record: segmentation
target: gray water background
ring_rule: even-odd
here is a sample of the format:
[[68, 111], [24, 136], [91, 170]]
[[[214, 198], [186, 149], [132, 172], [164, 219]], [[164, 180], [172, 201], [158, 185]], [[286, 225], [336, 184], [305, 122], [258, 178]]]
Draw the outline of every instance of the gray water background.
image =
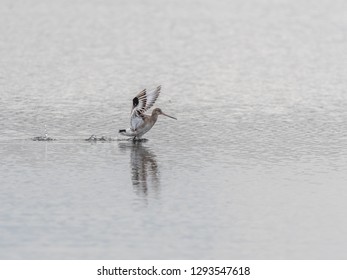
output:
[[[347, 259], [347, 163], [347, 2], [324, 0], [273, 1], [269, 0], [249, 1], [107, 0], [24, 1], [0, 0], [0, 258], [9, 259]], [[178, 121], [162, 117], [145, 137], [149, 141], [141, 143], [119, 140], [118, 129], [128, 127], [132, 97], [143, 88], [153, 88], [162, 84], [162, 93], [155, 106], [176, 117]], [[89, 143], [83, 140], [92, 135], [111, 137], [113, 141]], [[46, 133], [57, 141], [35, 142], [29, 139]]]

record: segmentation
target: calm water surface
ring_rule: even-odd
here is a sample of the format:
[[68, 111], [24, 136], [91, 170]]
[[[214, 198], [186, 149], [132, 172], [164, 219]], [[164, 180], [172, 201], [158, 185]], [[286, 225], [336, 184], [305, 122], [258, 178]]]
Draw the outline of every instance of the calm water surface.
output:
[[[0, 0], [0, 259], [347, 259], [347, 218], [347, 79], [347, 5], [345, 1], [273, 1], [269, 0], [249, 1], [180, 1], [176, 0], [116, 1], [46, 1], [40, 0], [20, 1]], [[153, 88], [162, 84], [162, 94], [155, 105], [179, 120], [162, 117], [146, 137], [148, 141], [137, 143], [118, 138], [117, 129], [128, 127], [131, 98], [143, 88]], [[110, 141], [88, 142], [84, 140], [93, 134], [108, 137]], [[36, 142], [30, 139], [46, 133], [57, 141]]]

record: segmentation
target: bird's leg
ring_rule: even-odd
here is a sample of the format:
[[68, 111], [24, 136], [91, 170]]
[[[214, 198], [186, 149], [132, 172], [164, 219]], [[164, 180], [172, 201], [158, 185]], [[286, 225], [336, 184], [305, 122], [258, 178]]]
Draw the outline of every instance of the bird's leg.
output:
[[[133, 141], [135, 141], [137, 136], [136, 137], [136, 133], [133, 139]], [[134, 131], [134, 133], [138, 132], [135, 130], [137, 129], [132, 130]]]

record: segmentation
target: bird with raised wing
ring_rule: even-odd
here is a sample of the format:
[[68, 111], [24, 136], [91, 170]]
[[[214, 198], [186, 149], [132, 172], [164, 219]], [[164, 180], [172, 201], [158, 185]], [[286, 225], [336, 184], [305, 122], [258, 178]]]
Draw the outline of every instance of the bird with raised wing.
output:
[[153, 110], [151, 115], [147, 115], [144, 113], [152, 107], [159, 96], [161, 90], [161, 86], [158, 86], [156, 89], [148, 93], [147, 93], [146, 89], [142, 90], [137, 96], [133, 98], [133, 103], [130, 118], [130, 128], [118, 130], [120, 134], [126, 136], [133, 137], [134, 140], [139, 139], [153, 127], [157, 120], [159, 115], [163, 115], [170, 118], [177, 120], [176, 118], [168, 115], [163, 112], [160, 108], [156, 108]]

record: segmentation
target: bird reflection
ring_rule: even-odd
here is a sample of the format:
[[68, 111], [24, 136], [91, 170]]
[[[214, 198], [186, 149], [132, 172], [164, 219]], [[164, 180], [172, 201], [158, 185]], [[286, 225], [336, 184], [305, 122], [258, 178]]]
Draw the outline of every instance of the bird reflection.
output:
[[158, 192], [159, 188], [159, 172], [155, 154], [147, 147], [143, 146], [143, 142], [139, 141], [128, 141], [127, 143], [123, 142], [119, 143], [120, 149], [124, 151], [130, 150], [130, 154], [131, 176], [132, 182], [135, 192], [139, 195], [143, 195], [147, 196], [150, 191]]

